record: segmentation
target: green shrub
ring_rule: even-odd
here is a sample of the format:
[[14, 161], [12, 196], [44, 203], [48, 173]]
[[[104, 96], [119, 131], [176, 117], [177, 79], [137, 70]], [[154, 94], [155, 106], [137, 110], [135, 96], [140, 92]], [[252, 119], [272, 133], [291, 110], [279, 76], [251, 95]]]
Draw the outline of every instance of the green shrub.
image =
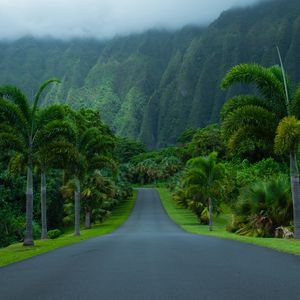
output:
[[254, 164], [248, 163], [250, 162], [246, 160], [242, 161], [232, 161], [224, 163], [227, 175], [224, 183], [226, 194], [223, 196], [227, 203], [231, 204], [235, 204], [242, 190], [255, 182], [260, 181], [267, 181], [272, 180], [281, 176], [285, 176], [285, 174], [288, 174], [288, 166], [285, 164], [281, 164], [277, 162], [272, 158], [267, 158], [269, 159], [264, 159]]
[[48, 231], [48, 237], [51, 239], [55, 239], [62, 235], [62, 234], [61, 230], [57, 229], [52, 230]]
[[267, 181], [259, 181], [242, 190], [239, 199], [234, 208], [235, 217], [233, 223], [228, 228], [229, 231], [234, 231], [241, 235], [264, 237], [274, 236], [277, 227], [287, 227], [291, 225], [293, 209], [288, 177], [279, 176], [278, 178], [271, 179]]
[[9, 245], [13, 243], [22, 241], [22, 240], [24, 236], [24, 229], [25, 219], [23, 216], [19, 216], [15, 215], [15, 212], [10, 208], [3, 208], [3, 210], [0, 206], [0, 220], [1, 218], [0, 227], [0, 247], [4, 247]]

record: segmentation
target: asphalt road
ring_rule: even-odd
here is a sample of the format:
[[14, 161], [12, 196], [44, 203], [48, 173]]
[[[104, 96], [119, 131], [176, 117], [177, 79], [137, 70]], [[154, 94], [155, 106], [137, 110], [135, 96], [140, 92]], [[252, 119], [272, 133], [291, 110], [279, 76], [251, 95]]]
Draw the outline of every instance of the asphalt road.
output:
[[150, 189], [140, 189], [133, 213], [124, 225], [112, 234], [62, 248], [24, 261], [0, 268], [0, 300], [49, 299], [102, 299], [106, 300], [115, 299], [145, 300], [168, 299], [172, 300], [205, 299], [252, 299], [281, 299], [285, 300], [300, 299], [300, 257], [283, 254], [267, 249], [231, 241], [210, 237], [193, 235], [184, 232], [169, 219], [161, 205], [157, 191]]

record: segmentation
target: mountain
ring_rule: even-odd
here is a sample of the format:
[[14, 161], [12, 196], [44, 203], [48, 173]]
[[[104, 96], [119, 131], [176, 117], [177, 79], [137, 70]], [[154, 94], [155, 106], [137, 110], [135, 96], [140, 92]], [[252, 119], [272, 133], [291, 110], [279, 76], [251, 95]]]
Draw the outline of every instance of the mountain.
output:
[[46, 39], [23, 38], [12, 42], [0, 41], [0, 84], [13, 83], [24, 89], [30, 97], [41, 81], [55, 76], [62, 80], [62, 84], [54, 87], [48, 92], [44, 100], [44, 104], [55, 102], [67, 103], [76, 108], [86, 106], [100, 109], [103, 119], [120, 135], [142, 140], [151, 148], [161, 147], [175, 143], [178, 136], [188, 127], [194, 128], [218, 121], [220, 109], [227, 98], [244, 87], [240, 87], [224, 92], [219, 89], [220, 81], [228, 70], [238, 63], [253, 62], [268, 66], [278, 63], [275, 45], [280, 47], [287, 71], [294, 82], [300, 82], [300, 0], [275, 0], [263, 2], [252, 7], [229, 10], [221, 14], [219, 18], [206, 28], [189, 26], [175, 32], [152, 30], [142, 34], [116, 38], [106, 41], [99, 41], [90, 39], [65, 41]]

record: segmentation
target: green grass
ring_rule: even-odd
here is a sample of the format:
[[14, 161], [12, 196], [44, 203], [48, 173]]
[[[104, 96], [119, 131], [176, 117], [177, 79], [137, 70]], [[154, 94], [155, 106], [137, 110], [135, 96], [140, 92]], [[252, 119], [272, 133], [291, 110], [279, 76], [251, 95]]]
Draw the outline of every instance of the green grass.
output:
[[111, 216], [106, 220], [102, 223], [94, 226], [88, 230], [81, 230], [81, 236], [74, 236], [73, 233], [69, 233], [65, 234], [58, 238], [53, 240], [35, 240], [35, 246], [29, 247], [25, 247], [20, 243], [14, 244], [0, 250], [0, 266], [2, 266], [29, 258], [33, 256], [41, 254], [63, 246], [69, 245], [85, 240], [95, 237], [107, 234], [112, 232], [120, 226], [126, 221], [132, 210], [136, 197], [136, 191], [134, 191], [133, 197], [127, 201], [123, 202], [116, 207], [113, 211]]
[[231, 215], [229, 211], [227, 211], [219, 216], [215, 216], [213, 224], [213, 231], [209, 233], [208, 226], [204, 225], [199, 225], [197, 218], [190, 210], [183, 208], [178, 205], [172, 200], [170, 191], [165, 188], [156, 188], [159, 192], [162, 203], [167, 212], [171, 219], [186, 231], [191, 233], [207, 235], [234, 240], [242, 242], [249, 243], [265, 247], [271, 248], [278, 251], [298, 255], [300, 255], [300, 241], [292, 239], [288, 240], [287, 239], [267, 238], [261, 238], [241, 236], [236, 234], [232, 233], [226, 231], [226, 225], [231, 221]]

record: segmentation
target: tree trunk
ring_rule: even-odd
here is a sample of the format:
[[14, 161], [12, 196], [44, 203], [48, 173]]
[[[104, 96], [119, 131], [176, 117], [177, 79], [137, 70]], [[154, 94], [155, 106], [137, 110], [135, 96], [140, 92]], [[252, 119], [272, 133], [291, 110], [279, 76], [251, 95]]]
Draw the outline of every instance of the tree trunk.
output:
[[76, 179], [76, 183], [75, 198], [75, 208], [74, 206], [75, 212], [75, 235], [78, 236], [80, 235], [80, 184], [79, 179]]
[[27, 169], [27, 179], [26, 200], [26, 229], [25, 238], [23, 244], [25, 246], [32, 246], [34, 245], [33, 236], [33, 225], [32, 227], [33, 219], [33, 180], [32, 171], [32, 167], [29, 163], [29, 165]]
[[46, 194], [46, 176], [45, 172], [41, 172], [41, 220], [42, 228], [41, 239], [48, 239], [47, 226], [47, 213]]
[[300, 239], [300, 194], [299, 175], [297, 163], [296, 150], [292, 150], [290, 154], [290, 168], [291, 186], [293, 202], [293, 212], [294, 226], [294, 230], [295, 238]]
[[209, 231], [212, 231], [213, 230], [212, 215], [212, 211], [213, 209], [212, 204], [212, 200], [209, 196]]
[[87, 209], [85, 213], [85, 227], [86, 229], [90, 229], [91, 227], [91, 213], [90, 209]]

